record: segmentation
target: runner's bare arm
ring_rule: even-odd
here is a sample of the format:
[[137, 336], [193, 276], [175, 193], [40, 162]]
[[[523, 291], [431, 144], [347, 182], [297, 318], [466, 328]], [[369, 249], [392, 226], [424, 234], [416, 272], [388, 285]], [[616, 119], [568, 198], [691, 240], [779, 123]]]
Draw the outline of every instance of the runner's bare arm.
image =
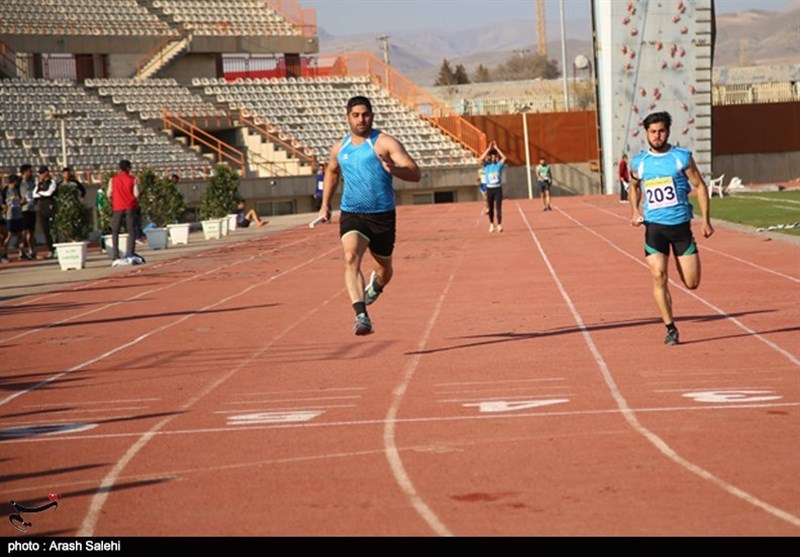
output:
[[639, 226], [643, 223], [643, 218], [639, 207], [641, 198], [640, 180], [634, 171], [630, 171], [630, 179], [628, 191], [629, 201], [631, 209], [631, 226]]
[[410, 182], [418, 182], [421, 178], [421, 173], [416, 163], [403, 146], [398, 140], [383, 133], [379, 138], [376, 144], [376, 153], [380, 158], [385, 170], [394, 176], [402, 180]]
[[479, 158], [480, 163], [485, 163], [489, 153], [493, 148], [494, 142], [493, 140], [492, 142], [490, 142], [486, 149], [483, 153]]
[[500, 162], [505, 162], [506, 160], [506, 156], [499, 147], [496, 142], [497, 141], [493, 141], [495, 151], [497, 152], [500, 157]]
[[686, 170], [686, 176], [690, 183], [697, 191], [697, 197], [702, 219], [702, 227], [704, 237], [709, 238], [714, 232], [710, 219], [710, 204], [707, 186], [704, 181], [692, 156], [689, 162], [689, 166]]
[[323, 189], [322, 200], [319, 215], [329, 221], [331, 212], [330, 207], [330, 203], [339, 184], [341, 172], [337, 157], [339, 151], [341, 147], [341, 142], [338, 142], [332, 147], [330, 159], [326, 168], [323, 183]]

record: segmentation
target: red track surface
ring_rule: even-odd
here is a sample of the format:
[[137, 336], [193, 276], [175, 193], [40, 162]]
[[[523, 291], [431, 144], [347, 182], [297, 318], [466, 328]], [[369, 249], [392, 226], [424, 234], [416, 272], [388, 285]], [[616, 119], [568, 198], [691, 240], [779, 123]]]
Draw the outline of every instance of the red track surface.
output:
[[370, 311], [377, 333], [362, 339], [351, 334], [352, 311], [344, 292], [337, 226], [298, 229], [254, 240], [233, 251], [221, 249], [117, 275], [82, 289], [16, 300], [2, 305], [0, 447], [2, 497], [40, 505], [52, 491], [63, 497], [59, 510], [35, 515], [33, 535], [525, 535], [797, 536], [800, 532], [800, 332], [800, 253], [795, 245], [722, 229], [711, 240], [702, 240], [703, 284], [694, 293], [672, 286], [675, 309], [684, 345], [665, 347], [642, 254], [642, 233], [627, 226], [627, 208], [610, 198], [559, 198], [555, 212], [541, 213], [538, 201], [506, 201], [506, 233], [490, 235], [477, 203], [400, 208], [395, 280]]

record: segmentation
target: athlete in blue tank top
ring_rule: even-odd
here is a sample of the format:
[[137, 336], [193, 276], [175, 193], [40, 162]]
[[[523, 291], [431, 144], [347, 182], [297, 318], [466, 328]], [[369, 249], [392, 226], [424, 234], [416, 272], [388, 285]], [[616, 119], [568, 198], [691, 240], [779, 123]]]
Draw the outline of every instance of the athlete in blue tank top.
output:
[[[668, 289], [668, 262], [670, 251], [674, 254], [679, 275], [685, 286], [692, 291], [700, 285], [700, 259], [691, 229], [692, 208], [687, 197], [693, 185], [696, 189], [702, 218], [702, 233], [706, 239], [714, 233], [710, 218], [708, 190], [689, 150], [674, 146], [668, 143], [672, 117], [666, 111], [648, 115], [643, 123], [650, 148], [633, 158], [629, 191], [630, 206], [632, 211], [631, 223], [634, 227], [645, 225], [645, 255], [654, 281], [654, 297], [667, 331], [665, 344], [672, 345], [679, 343], [679, 335], [673, 319], [672, 298]], [[643, 201], [644, 215], [640, 209], [640, 201]]]
[[[395, 198], [392, 183], [392, 177], [417, 183], [421, 177], [418, 166], [397, 139], [372, 127], [374, 117], [370, 100], [362, 95], [349, 99], [347, 106], [347, 119], [351, 132], [333, 146], [325, 175], [322, 201], [319, 216], [327, 220], [331, 217], [331, 201], [342, 177], [344, 182], [340, 216], [340, 234], [345, 258], [345, 284], [356, 315], [354, 329], [356, 335], [372, 334], [373, 328], [366, 307], [375, 301], [393, 277], [392, 259], [396, 229]], [[361, 262], [368, 248], [371, 253], [375, 268], [367, 285], [361, 271]]]

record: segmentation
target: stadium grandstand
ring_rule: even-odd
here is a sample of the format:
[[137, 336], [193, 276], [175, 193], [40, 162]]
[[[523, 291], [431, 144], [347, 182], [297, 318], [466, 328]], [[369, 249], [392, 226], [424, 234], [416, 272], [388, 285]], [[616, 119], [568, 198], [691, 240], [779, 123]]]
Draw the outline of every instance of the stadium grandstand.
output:
[[317, 164], [327, 159], [332, 144], [348, 132], [342, 110], [350, 96], [361, 94], [374, 99], [377, 126], [401, 139], [423, 168], [475, 169], [476, 156], [487, 145], [485, 134], [371, 54], [319, 57], [315, 13], [293, 0], [7, 0], [0, 5], [0, 151], [0, 174], [14, 173], [20, 164], [72, 166], [83, 181], [97, 186], [122, 158], [130, 159], [136, 169], [150, 167], [160, 174], [179, 174], [191, 204], [218, 162], [238, 170], [256, 202], [280, 197], [281, 212], [306, 211]]

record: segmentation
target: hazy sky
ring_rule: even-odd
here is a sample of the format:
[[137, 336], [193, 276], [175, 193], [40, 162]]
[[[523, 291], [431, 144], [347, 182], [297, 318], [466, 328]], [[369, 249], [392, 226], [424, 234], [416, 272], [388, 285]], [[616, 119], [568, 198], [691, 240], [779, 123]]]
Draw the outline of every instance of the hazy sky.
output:
[[[333, 35], [352, 35], [374, 33], [390, 33], [394, 31], [427, 28], [470, 29], [493, 23], [528, 18], [535, 21], [537, 3], [533, 0], [301, 0], [302, 6], [316, 8], [318, 25]], [[791, 6], [800, 6], [800, 0], [716, 0], [715, 5], [718, 13], [755, 9], [766, 10], [782, 10]], [[565, 18], [590, 18], [590, 0], [564, 0]], [[560, 7], [559, 0], [546, 0], [545, 8], [547, 21], [559, 22]]]

